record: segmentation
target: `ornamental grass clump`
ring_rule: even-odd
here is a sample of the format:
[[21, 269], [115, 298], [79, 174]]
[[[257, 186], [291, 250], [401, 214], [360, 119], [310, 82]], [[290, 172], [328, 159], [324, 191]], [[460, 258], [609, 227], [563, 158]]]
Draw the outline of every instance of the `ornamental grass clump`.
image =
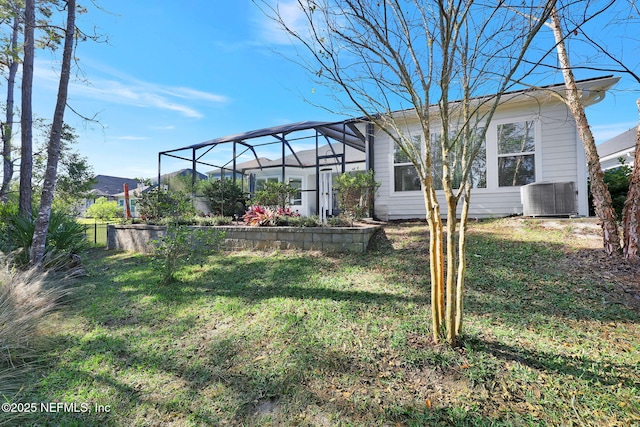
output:
[[46, 317], [60, 305], [61, 299], [68, 291], [66, 280], [58, 278], [46, 273], [39, 272], [35, 269], [24, 271], [9, 268], [9, 262], [4, 255], [0, 255], [0, 396], [8, 397], [17, 392], [21, 387], [23, 378], [36, 358], [45, 338], [39, 333]]

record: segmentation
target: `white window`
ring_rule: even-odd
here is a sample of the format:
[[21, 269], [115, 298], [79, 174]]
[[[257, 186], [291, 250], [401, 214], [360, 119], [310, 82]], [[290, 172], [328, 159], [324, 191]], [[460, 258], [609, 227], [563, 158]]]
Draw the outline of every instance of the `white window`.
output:
[[497, 126], [498, 170], [498, 182], [500, 187], [520, 186], [535, 182], [535, 121], [531, 120], [512, 123], [501, 124]]
[[297, 189], [298, 190], [295, 195], [291, 200], [290, 204], [294, 206], [298, 206], [302, 205], [302, 179], [300, 178], [289, 178], [289, 185], [293, 188]]
[[[410, 161], [408, 156], [403, 152], [397, 144], [394, 144], [394, 151], [393, 165], [394, 173], [394, 191], [398, 192], [407, 191], [417, 191], [421, 190], [421, 184], [418, 172]], [[417, 151], [420, 152], [420, 137], [416, 136], [412, 141]]]
[[[420, 181], [417, 171], [406, 155], [396, 145], [394, 155], [394, 177], [395, 191], [406, 191], [421, 190]], [[480, 141], [475, 139], [468, 148], [477, 150], [469, 175], [470, 180], [473, 188], [486, 188], [487, 182], [486, 145], [485, 140]], [[433, 185], [436, 190], [442, 190], [442, 149], [440, 133], [431, 133], [430, 150], [432, 165]], [[457, 149], [449, 153], [450, 168], [452, 172], [451, 181], [453, 188], [459, 188], [462, 178], [462, 144], [456, 144]], [[420, 137], [414, 137], [414, 146], [419, 147]], [[455, 138], [456, 134], [452, 132], [451, 138]]]

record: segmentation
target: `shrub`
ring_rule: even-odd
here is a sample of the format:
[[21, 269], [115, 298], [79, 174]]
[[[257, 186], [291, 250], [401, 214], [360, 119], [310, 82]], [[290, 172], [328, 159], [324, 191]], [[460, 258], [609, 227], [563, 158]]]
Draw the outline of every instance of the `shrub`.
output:
[[195, 224], [201, 226], [216, 226], [229, 225], [233, 223], [233, 218], [228, 216], [212, 215], [214, 216], [196, 216], [194, 219]]
[[[89, 244], [85, 236], [85, 227], [77, 222], [74, 218], [63, 212], [57, 211], [52, 211], [50, 216], [48, 232], [45, 247], [45, 268], [49, 269], [62, 267], [66, 267], [76, 262], [75, 257], [88, 249]], [[2, 249], [6, 252], [11, 254], [12, 261], [17, 265], [25, 268], [28, 264], [31, 245], [35, 228], [36, 216], [24, 217], [16, 211], [6, 215], [3, 219], [6, 225], [4, 238], [2, 242]]]
[[214, 215], [225, 216], [242, 215], [245, 211], [245, 206], [242, 188], [230, 179], [223, 179], [204, 183], [202, 186], [202, 192], [207, 198], [207, 202], [211, 211]]
[[153, 242], [157, 245], [154, 250], [154, 254], [159, 262], [163, 275], [160, 283], [167, 284], [176, 281], [175, 275], [179, 268], [189, 263], [203, 263], [209, 255], [219, 250], [221, 241], [224, 239], [225, 233], [212, 230], [188, 227], [183, 225], [169, 225], [164, 236], [158, 240]]
[[86, 216], [90, 218], [94, 218], [98, 220], [110, 220], [116, 218], [123, 218], [123, 212], [122, 208], [118, 207], [117, 202], [113, 201], [109, 201], [104, 197], [99, 197], [95, 202], [95, 203], [88, 207], [86, 211]]
[[353, 226], [353, 219], [350, 217], [343, 215], [339, 215], [339, 216], [328, 218], [327, 222], [329, 226], [336, 227], [349, 227]]
[[252, 205], [258, 205], [274, 209], [278, 208], [284, 208], [289, 205], [291, 200], [300, 190], [287, 183], [275, 182], [265, 182], [263, 188], [256, 192], [252, 200]]
[[632, 168], [621, 161], [621, 165], [614, 169], [610, 169], [604, 172], [604, 180], [608, 187], [611, 195], [613, 206], [619, 219], [622, 220], [624, 205], [629, 188], [629, 180], [632, 172]]
[[318, 227], [322, 225], [319, 220], [317, 216], [279, 216], [276, 221], [279, 226], [304, 227]]
[[186, 192], [172, 190], [166, 191], [156, 188], [143, 192], [137, 202], [137, 207], [142, 218], [146, 220], [158, 220], [162, 218], [176, 218], [191, 217], [195, 215], [195, 210], [192, 204], [190, 196]]
[[338, 198], [338, 204], [341, 210], [346, 214], [356, 219], [359, 219], [370, 215], [370, 210], [373, 205], [375, 194], [380, 185], [375, 179], [374, 172], [370, 170], [366, 172], [344, 173], [337, 177], [335, 183], [335, 187]]

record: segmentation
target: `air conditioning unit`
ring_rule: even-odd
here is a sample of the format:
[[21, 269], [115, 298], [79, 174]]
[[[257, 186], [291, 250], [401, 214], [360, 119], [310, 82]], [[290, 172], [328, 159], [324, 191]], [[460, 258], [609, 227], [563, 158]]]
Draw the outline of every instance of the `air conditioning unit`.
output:
[[574, 182], [542, 182], [529, 184], [521, 187], [521, 199], [523, 206], [523, 216], [571, 216], [577, 214], [576, 203], [576, 191]]

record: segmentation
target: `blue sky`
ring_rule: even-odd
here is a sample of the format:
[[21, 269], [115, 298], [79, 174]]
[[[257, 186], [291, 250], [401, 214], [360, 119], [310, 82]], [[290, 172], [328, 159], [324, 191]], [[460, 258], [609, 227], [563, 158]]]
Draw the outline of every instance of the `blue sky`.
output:
[[[127, 177], [154, 177], [157, 172], [157, 152], [202, 142], [214, 138], [265, 127], [307, 120], [341, 120], [348, 115], [329, 113], [338, 108], [301, 66], [288, 59], [293, 53], [286, 37], [279, 33], [251, 0], [216, 1], [176, 0], [133, 1], [110, 0], [102, 3], [105, 10], [89, 7], [89, 13], [80, 16], [78, 24], [87, 30], [95, 26], [98, 32], [108, 37], [108, 43], [83, 42], [78, 45], [77, 52], [81, 72], [70, 86], [69, 105], [85, 116], [96, 116], [101, 124], [86, 124], [68, 109], [65, 118], [76, 129], [80, 139], [77, 148], [89, 161], [96, 173]], [[601, 103], [587, 110], [598, 144], [636, 125], [639, 118], [634, 101], [640, 96], [639, 88], [630, 79], [624, 78], [617, 88]], [[57, 87], [56, 65], [44, 54], [37, 59], [34, 86], [34, 112], [41, 117], [51, 119]], [[163, 164], [163, 173], [172, 170], [172, 164]], [[189, 166], [176, 163], [175, 169]]]

